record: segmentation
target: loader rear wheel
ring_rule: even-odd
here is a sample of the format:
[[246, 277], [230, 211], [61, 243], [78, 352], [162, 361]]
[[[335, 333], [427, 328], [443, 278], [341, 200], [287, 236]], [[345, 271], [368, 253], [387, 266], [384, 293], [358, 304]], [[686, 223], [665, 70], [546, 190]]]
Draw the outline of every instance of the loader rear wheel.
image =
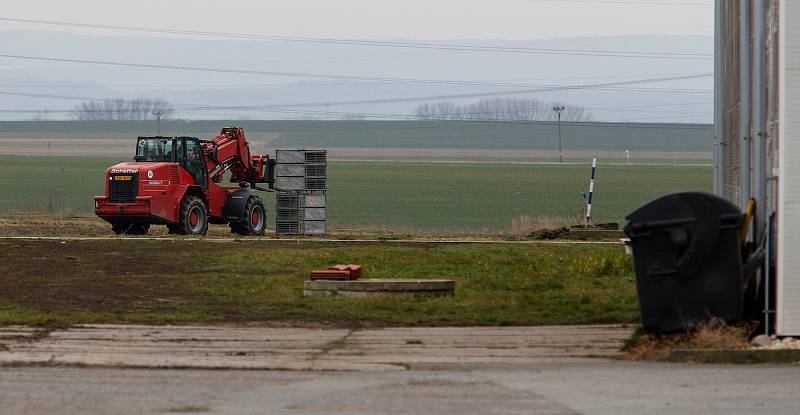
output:
[[244, 220], [239, 222], [230, 223], [231, 232], [240, 235], [263, 235], [266, 230], [266, 223], [267, 221], [266, 210], [262, 201], [257, 197], [250, 197], [245, 207]]
[[112, 229], [116, 234], [137, 235], [145, 235], [148, 233], [150, 225], [148, 224], [126, 223], [121, 223], [112, 225]]
[[174, 233], [186, 235], [205, 235], [208, 228], [208, 220], [206, 207], [202, 199], [195, 196], [185, 196], [181, 203], [178, 223], [169, 227], [170, 233]]

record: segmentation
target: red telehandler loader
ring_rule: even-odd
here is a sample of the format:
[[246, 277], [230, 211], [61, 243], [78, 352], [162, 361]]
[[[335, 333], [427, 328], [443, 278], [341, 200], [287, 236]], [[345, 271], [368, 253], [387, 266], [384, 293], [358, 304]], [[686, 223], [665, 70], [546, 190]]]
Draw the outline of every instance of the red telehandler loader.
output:
[[[146, 234], [151, 224], [164, 224], [173, 234], [205, 235], [209, 223], [228, 223], [232, 232], [241, 235], [263, 235], [266, 229], [267, 218], [264, 204], [254, 191], [272, 191], [274, 184], [274, 161], [266, 155], [251, 155], [243, 129], [238, 127], [224, 127], [218, 135], [210, 140], [202, 140], [192, 137], [139, 137], [137, 141], [135, 161], [117, 164], [106, 169], [105, 195], [95, 197], [95, 211], [98, 216], [112, 224], [113, 231], [118, 234]], [[230, 175], [230, 182], [238, 186], [226, 187], [220, 184], [228, 171]], [[263, 183], [268, 184], [269, 190], [257, 186]]]

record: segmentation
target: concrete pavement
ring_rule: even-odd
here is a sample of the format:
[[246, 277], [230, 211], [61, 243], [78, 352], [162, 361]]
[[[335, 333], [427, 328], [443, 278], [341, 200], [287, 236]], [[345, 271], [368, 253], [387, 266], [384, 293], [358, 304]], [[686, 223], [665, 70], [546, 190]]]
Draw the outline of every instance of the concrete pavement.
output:
[[618, 326], [478, 328], [401, 328], [350, 330], [344, 329], [138, 326], [93, 325], [50, 331], [24, 327], [0, 328], [0, 414], [141, 414], [164, 413], [256, 414], [447, 414], [468, 415], [501, 414], [750, 414], [754, 413], [797, 414], [800, 403], [796, 385], [800, 384], [800, 367], [788, 365], [694, 365], [619, 361], [619, 346], [633, 328]]
[[422, 364], [518, 363], [619, 356], [621, 344], [632, 333], [632, 328], [618, 325], [582, 326], [397, 328], [353, 330], [346, 329], [195, 326], [85, 325], [66, 329], [46, 330], [27, 327], [0, 327], [0, 365], [67, 365], [157, 368], [309, 370], [342, 370], [349, 371], [402, 370]]
[[562, 361], [546, 363], [459, 365], [426, 370], [347, 372], [224, 370], [176, 370], [46, 367], [0, 368], [0, 414], [167, 414], [171, 413], [300, 415], [333, 414], [373, 415], [382, 414], [403, 415], [572, 414], [607, 415], [650, 414], [797, 414], [800, 403], [796, 388], [800, 381], [800, 367], [763, 365], [729, 366], [597, 361], [572, 362]]

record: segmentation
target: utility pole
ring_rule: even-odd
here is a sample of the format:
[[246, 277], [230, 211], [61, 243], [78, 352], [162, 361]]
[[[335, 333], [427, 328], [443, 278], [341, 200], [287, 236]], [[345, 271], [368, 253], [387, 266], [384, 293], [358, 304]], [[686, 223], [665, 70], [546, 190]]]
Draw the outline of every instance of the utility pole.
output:
[[60, 181], [59, 204], [59, 223], [63, 225], [63, 218], [65, 206], [64, 205], [64, 169], [63, 162], [60, 171]]
[[563, 110], [565, 110], [565, 106], [554, 106], [553, 109], [557, 114], [558, 120], [557, 124], [558, 128], [558, 145], [559, 159], [559, 163], [562, 163], [563, 153], [562, 143], [561, 124], [561, 115]]
[[163, 113], [159, 110], [157, 110], [153, 112], [153, 114], [156, 118], [157, 122], [157, 136], [160, 136], [160, 121], [162, 114]]

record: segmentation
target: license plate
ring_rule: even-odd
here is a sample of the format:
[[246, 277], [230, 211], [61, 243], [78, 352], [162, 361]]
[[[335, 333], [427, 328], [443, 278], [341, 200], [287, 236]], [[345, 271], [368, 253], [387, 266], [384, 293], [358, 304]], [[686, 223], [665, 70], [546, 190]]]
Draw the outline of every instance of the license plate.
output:
[[132, 176], [115, 176], [115, 180], [120, 181], [130, 181], [132, 180]]

